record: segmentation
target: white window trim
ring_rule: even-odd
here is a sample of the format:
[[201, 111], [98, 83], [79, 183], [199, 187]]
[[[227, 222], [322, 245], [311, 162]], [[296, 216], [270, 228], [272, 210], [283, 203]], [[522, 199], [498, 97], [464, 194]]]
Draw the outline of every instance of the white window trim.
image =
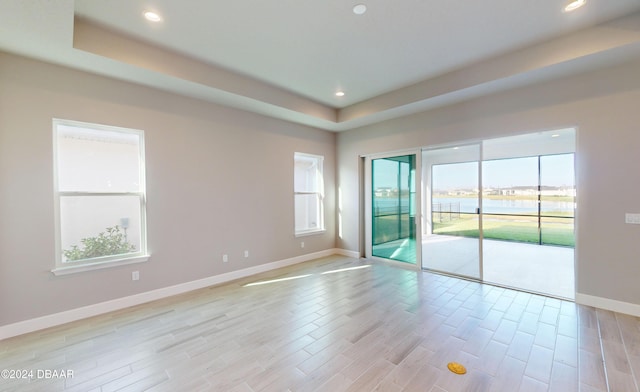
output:
[[150, 258], [150, 255], [144, 255], [140, 256], [137, 256], [114, 258], [102, 261], [94, 261], [89, 263], [73, 265], [61, 267], [57, 267], [51, 270], [54, 275], [59, 276], [90, 271], [101, 269], [111, 268], [126, 265], [141, 263], [147, 262]]
[[[146, 209], [146, 192], [144, 131], [140, 130], [106, 125], [53, 118], [53, 156], [55, 227], [55, 267], [50, 271], [57, 276], [122, 266], [130, 264], [146, 262], [150, 257], [147, 246]], [[60, 192], [58, 181], [58, 150], [57, 146], [58, 132], [58, 125], [62, 125], [87, 128], [91, 129], [139, 135], [139, 151], [140, 161], [139, 165], [140, 191], [136, 192]], [[140, 225], [141, 229], [140, 246], [140, 252], [103, 257], [64, 263], [62, 259], [60, 199], [65, 196], [137, 196], [140, 201]]]
[[302, 237], [320, 234], [326, 232], [326, 228], [317, 228], [319, 229], [305, 230], [301, 230], [295, 233], [295, 237]]
[[[324, 156], [305, 153], [295, 152], [294, 155], [294, 164], [297, 157], [306, 158], [310, 158], [317, 161], [321, 168], [322, 177], [320, 189], [316, 192], [299, 192], [295, 191], [295, 179], [294, 182], [294, 199], [296, 195], [317, 195], [320, 201], [319, 206], [319, 218], [320, 222], [319, 227], [311, 229], [297, 230], [294, 223], [294, 234], [295, 238], [320, 234], [326, 232], [324, 212]], [[294, 217], [296, 213], [294, 206]]]

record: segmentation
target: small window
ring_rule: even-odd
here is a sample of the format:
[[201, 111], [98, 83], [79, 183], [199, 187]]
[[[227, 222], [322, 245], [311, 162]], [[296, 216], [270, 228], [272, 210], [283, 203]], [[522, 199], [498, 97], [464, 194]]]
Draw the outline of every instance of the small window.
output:
[[324, 231], [324, 219], [323, 202], [324, 192], [323, 169], [323, 157], [321, 156], [299, 153], [294, 153], [294, 187], [295, 209], [295, 232], [296, 236], [311, 234]]
[[145, 210], [144, 145], [143, 131], [54, 119], [53, 123], [54, 133], [54, 169], [57, 231], [56, 236], [57, 253], [55, 273], [80, 267], [91, 266], [89, 269], [128, 262], [147, 260]]

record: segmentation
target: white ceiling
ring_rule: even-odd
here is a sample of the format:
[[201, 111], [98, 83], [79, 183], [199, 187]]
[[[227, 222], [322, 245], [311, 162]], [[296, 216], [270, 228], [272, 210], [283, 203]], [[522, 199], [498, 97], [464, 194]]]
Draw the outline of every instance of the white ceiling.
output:
[[[564, 0], [515, 1], [511, 0], [407, 0], [399, 1], [377, 0], [279, 0], [275, 2], [260, 0], [228, 1], [204, 0], [108, 0], [0, 0], [0, 50], [35, 58], [321, 128], [340, 131], [485, 94], [633, 58], [640, 56], [640, 0], [587, 0], [587, 5], [572, 13], [563, 13]], [[142, 18], [143, 10], [154, 10], [163, 16], [163, 22], [154, 24]], [[357, 3], [367, 4], [368, 11], [359, 17], [350, 10]], [[345, 90], [345, 97], [335, 97], [335, 91]]]

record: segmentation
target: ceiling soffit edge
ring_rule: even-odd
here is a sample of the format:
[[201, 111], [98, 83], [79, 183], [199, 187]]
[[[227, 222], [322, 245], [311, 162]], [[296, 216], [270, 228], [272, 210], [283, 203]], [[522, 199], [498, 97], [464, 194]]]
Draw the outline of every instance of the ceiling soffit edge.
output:
[[[76, 16], [73, 37], [73, 48], [190, 83], [199, 87], [199, 98], [310, 126], [332, 131], [342, 131], [430, 109], [526, 84], [527, 75], [533, 76], [531, 80], [540, 81], [569, 75], [573, 69], [580, 70], [582, 61], [584, 70], [594, 69], [592, 64], [606, 64], [599, 57], [618, 55], [624, 51], [615, 49], [628, 47], [637, 49], [640, 43], [640, 12], [536, 45], [479, 62], [434, 78], [429, 79], [340, 109], [333, 108], [252, 78], [155, 46], [101, 26]], [[189, 87], [184, 87], [179, 94], [190, 95]], [[576, 67], [565, 67], [561, 64], [571, 64]]]
[[[483, 94], [491, 93], [490, 85], [494, 83], [499, 84], [502, 90], [509, 87], [505, 81], [512, 80], [519, 82], [512, 87], [523, 86], [523, 77], [529, 74], [535, 74], [535, 80], [539, 81], [544, 80], [547, 72], [547, 79], [570, 75], [574, 71], [588, 70], [594, 68], [590, 64], [608, 64], [616, 61], [602, 61], [599, 57], [621, 56], [624, 52], [618, 49], [629, 48], [629, 52], [637, 52], [636, 48], [640, 42], [640, 28], [629, 28], [629, 26], [640, 26], [640, 12], [633, 15], [622, 18], [516, 51], [482, 61], [428, 80], [372, 98], [339, 110], [338, 115], [338, 123], [349, 122], [387, 111], [394, 111], [405, 106], [419, 106], [426, 101], [434, 100], [434, 105], [425, 105], [429, 107], [440, 106], [445, 103], [475, 96], [479, 91]], [[561, 67], [566, 63], [574, 67]], [[473, 94], [467, 96], [465, 90]]]
[[231, 94], [316, 118], [325, 122], [337, 122], [337, 110], [296, 94], [243, 75], [164, 49], [115, 31], [111, 30], [86, 19], [75, 17], [74, 21], [73, 48], [164, 75], [193, 83], [220, 91], [224, 94]]

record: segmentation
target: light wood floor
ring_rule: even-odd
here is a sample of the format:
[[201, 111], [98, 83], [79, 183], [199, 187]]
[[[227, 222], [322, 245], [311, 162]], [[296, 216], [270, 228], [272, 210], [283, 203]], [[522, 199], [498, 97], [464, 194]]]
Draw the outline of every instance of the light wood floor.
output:
[[[637, 391], [640, 372], [640, 319], [563, 301], [424, 272], [418, 272], [376, 263], [371, 265], [359, 260], [336, 256], [305, 263], [229, 284], [206, 289], [0, 342], [0, 369], [73, 370], [73, 379], [0, 380], [1, 391], [308, 391], [588, 391]], [[468, 368], [466, 375], [456, 375], [446, 370], [449, 361], [460, 362]], [[247, 283], [288, 277], [293, 279], [246, 287]]]

